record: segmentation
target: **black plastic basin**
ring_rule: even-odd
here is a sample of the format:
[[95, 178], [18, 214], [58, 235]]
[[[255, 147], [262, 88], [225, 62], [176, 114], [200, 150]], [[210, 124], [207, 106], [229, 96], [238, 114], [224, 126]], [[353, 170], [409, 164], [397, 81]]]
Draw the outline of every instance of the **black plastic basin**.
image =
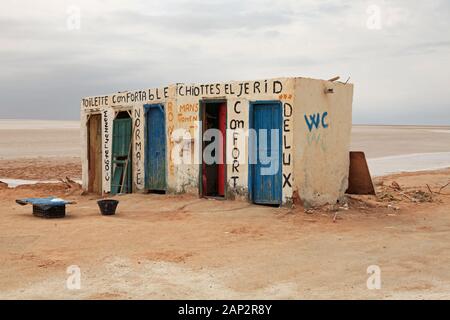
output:
[[110, 199], [106, 199], [104, 200], [98, 200], [97, 202], [100, 209], [102, 215], [114, 215], [119, 202], [120, 201]]

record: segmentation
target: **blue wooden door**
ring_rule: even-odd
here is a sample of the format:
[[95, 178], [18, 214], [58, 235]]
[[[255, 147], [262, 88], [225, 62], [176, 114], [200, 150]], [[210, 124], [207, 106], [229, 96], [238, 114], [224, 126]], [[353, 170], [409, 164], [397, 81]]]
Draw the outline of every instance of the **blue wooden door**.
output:
[[159, 104], [145, 106], [146, 116], [146, 188], [149, 190], [162, 191], [166, 190], [166, 142], [165, 119], [165, 115], [163, 105]]
[[[256, 102], [251, 104], [251, 115], [250, 120], [251, 128], [255, 129], [256, 137], [253, 141], [254, 145], [251, 147], [254, 151], [254, 163], [250, 165], [251, 196], [254, 203], [263, 204], [282, 204], [282, 168], [281, 164], [282, 140], [282, 110], [280, 102]], [[266, 137], [265, 141], [261, 139], [263, 135]], [[272, 131], [273, 129], [277, 132]]]

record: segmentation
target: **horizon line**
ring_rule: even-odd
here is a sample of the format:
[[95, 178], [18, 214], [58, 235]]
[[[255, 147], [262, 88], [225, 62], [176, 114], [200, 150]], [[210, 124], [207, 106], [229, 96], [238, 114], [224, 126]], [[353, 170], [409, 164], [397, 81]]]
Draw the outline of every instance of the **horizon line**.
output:
[[[420, 126], [443, 127], [450, 127], [450, 124], [435, 124], [413, 123], [401, 123], [403, 124], [395, 123], [352, 123], [352, 126], [396, 126], [400, 127], [415, 126]], [[39, 119], [19, 118], [0, 118], [0, 121], [29, 121], [52, 122], [80, 122], [80, 120], [68, 119]]]

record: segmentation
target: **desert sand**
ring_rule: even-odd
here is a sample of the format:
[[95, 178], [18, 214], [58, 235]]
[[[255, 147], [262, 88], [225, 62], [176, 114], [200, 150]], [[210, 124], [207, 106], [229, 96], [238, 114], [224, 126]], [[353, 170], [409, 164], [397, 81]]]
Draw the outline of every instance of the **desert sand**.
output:
[[[301, 208], [276, 208], [252, 205], [245, 202], [200, 199], [194, 196], [130, 195], [116, 197], [120, 202], [116, 216], [100, 216], [94, 196], [78, 196], [62, 185], [39, 185], [0, 190], [0, 261], [0, 299], [136, 299], [202, 299], [310, 299], [314, 298], [391, 299], [450, 299], [449, 247], [450, 239], [450, 195], [429, 194], [426, 184], [436, 193], [449, 179], [450, 170], [440, 171], [404, 174], [376, 180], [380, 197], [350, 197], [348, 206], [319, 208], [306, 212]], [[29, 206], [16, 206], [14, 199], [27, 196], [44, 196], [50, 194], [77, 201], [77, 205], [68, 205], [68, 217], [60, 220], [46, 220], [33, 217]], [[380, 266], [382, 285], [380, 290], [367, 290], [366, 283], [368, 277], [367, 268], [372, 265]], [[81, 287], [78, 291], [66, 288], [67, 268], [77, 265], [81, 272]], [[390, 187], [394, 180], [402, 187], [397, 192]]]
[[[450, 299], [449, 245], [450, 241], [450, 185], [450, 169], [437, 170], [395, 174], [376, 178], [377, 196], [349, 196], [347, 204], [304, 210], [300, 205], [293, 208], [277, 208], [253, 205], [246, 202], [209, 200], [187, 195], [125, 195], [116, 197], [120, 202], [117, 214], [113, 216], [101, 216], [96, 203], [97, 195], [81, 195], [80, 187], [58, 183], [24, 185], [13, 188], [0, 185], [0, 299], [131, 299], [216, 298], [277, 299], [349, 298], [360, 299]], [[65, 124], [67, 129], [42, 123], [18, 130], [16, 124], [0, 122], [0, 178], [36, 180], [55, 180], [67, 176], [77, 180], [81, 173], [76, 151], [79, 147], [77, 123]], [[449, 128], [407, 127], [354, 127], [352, 149], [365, 151], [369, 160], [415, 154], [446, 153], [450, 145]], [[77, 202], [67, 207], [67, 215], [65, 219], [48, 220], [32, 217], [30, 206], [19, 206], [13, 201], [18, 198], [54, 195]], [[369, 290], [366, 285], [367, 268], [373, 264], [381, 269], [381, 290]], [[81, 290], [69, 290], [66, 285], [67, 269], [74, 264], [81, 269]], [[2, 137], [10, 137], [25, 143], [29, 137], [35, 139], [24, 151], [4, 141]], [[60, 136], [59, 144], [47, 137]], [[408, 129], [414, 138], [408, 140]]]

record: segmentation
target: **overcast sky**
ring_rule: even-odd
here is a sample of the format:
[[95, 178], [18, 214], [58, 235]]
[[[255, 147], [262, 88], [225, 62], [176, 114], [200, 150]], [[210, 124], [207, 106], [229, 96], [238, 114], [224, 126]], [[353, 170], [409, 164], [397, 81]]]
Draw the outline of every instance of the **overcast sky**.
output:
[[[417, 1], [261, 0], [219, 0], [197, 1], [192, 0], [130, 1], [3, 0], [0, 17], [0, 118], [61, 119], [78, 119], [81, 97], [127, 90], [155, 87], [178, 82], [206, 82], [234, 80], [247, 80], [286, 76], [300, 76], [329, 79], [337, 74], [355, 84], [353, 115], [354, 123], [418, 124], [450, 124], [450, 0]], [[81, 10], [79, 29], [77, 23], [77, 10]]]

